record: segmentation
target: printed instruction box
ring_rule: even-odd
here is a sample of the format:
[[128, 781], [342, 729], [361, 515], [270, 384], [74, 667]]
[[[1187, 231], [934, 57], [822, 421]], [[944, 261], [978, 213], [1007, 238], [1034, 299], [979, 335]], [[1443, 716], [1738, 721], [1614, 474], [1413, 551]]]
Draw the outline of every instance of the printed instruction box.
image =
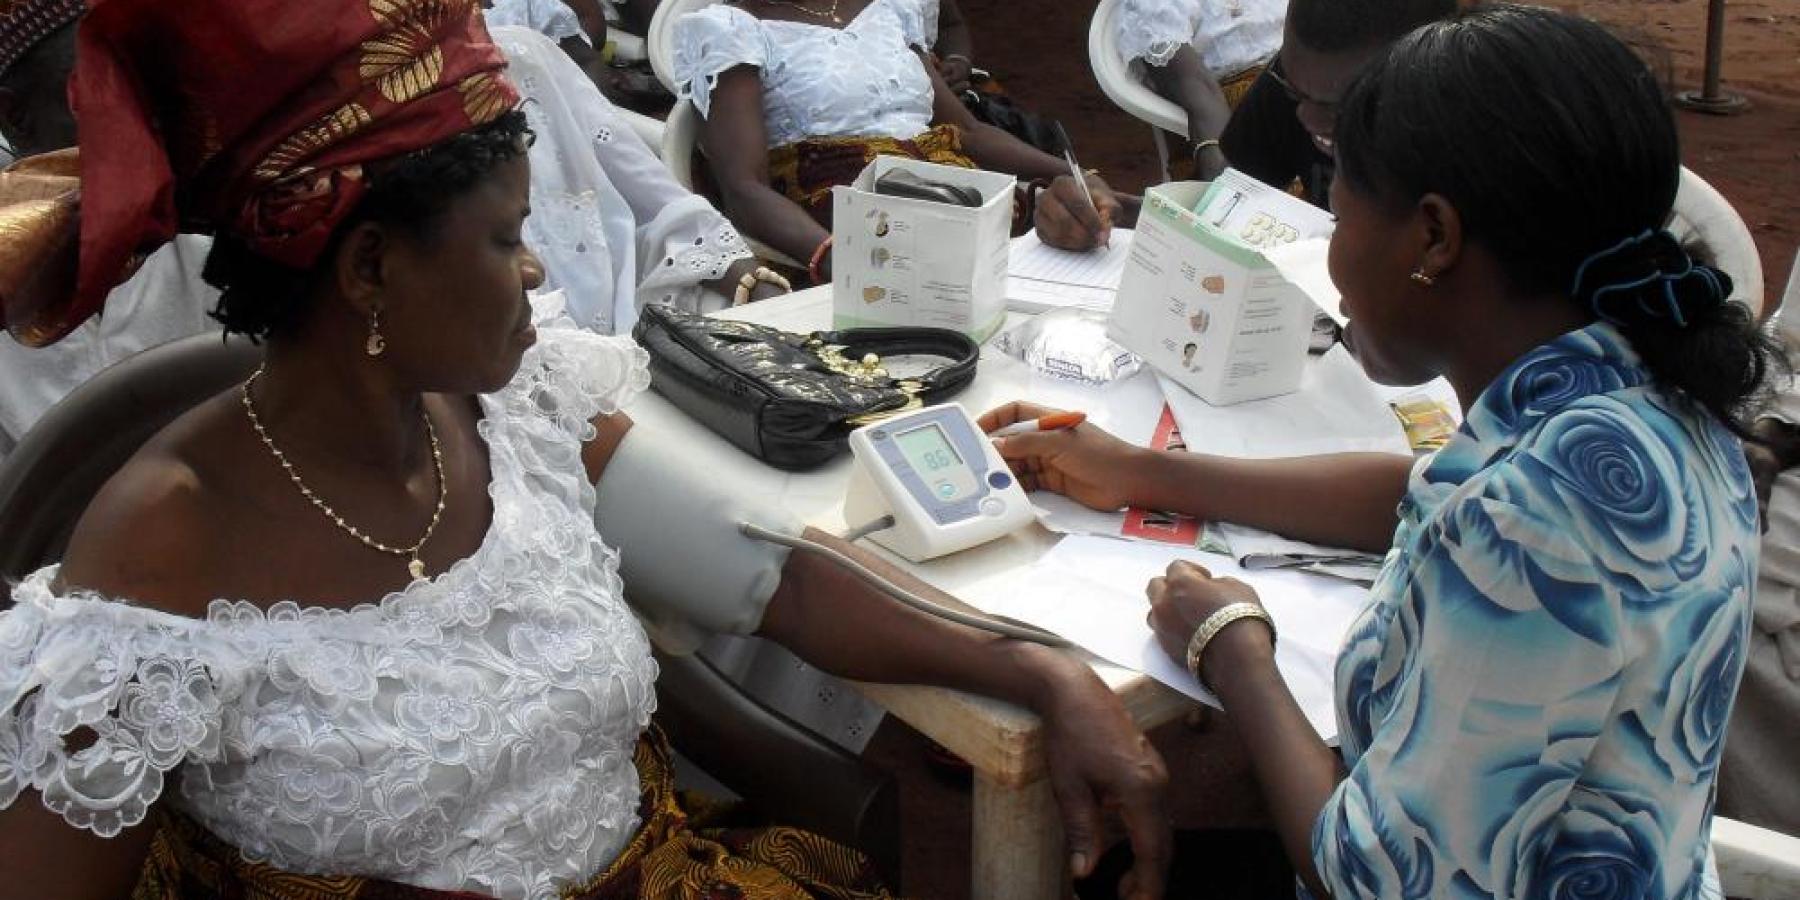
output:
[[1316, 305], [1299, 287], [1289, 282], [1251, 243], [1256, 240], [1283, 242], [1330, 232], [1330, 217], [1308, 206], [1304, 212], [1236, 187], [1227, 177], [1248, 178], [1228, 171], [1219, 183], [1179, 182], [1152, 187], [1145, 195], [1132, 247], [1109, 323], [1108, 335], [1168, 377], [1213, 405], [1225, 405], [1290, 393], [1300, 385]]
[[[834, 220], [832, 256], [834, 326], [840, 328], [874, 326], [926, 326], [957, 330], [981, 342], [998, 329], [1005, 319], [1008, 258], [1015, 178], [1004, 174], [946, 166], [899, 157], [880, 157], [870, 163], [852, 184], [833, 188]], [[906, 169], [925, 179], [975, 189], [983, 199], [981, 207], [969, 207], [874, 193], [876, 180], [894, 169]]]

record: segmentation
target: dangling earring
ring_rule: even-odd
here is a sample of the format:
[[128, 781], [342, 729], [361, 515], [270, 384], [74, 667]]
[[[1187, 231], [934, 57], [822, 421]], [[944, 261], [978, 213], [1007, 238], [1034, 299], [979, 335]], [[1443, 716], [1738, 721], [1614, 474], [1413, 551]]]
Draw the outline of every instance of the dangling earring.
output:
[[372, 308], [369, 317], [369, 328], [368, 335], [365, 345], [365, 354], [371, 358], [380, 356], [385, 351], [386, 343], [380, 331], [379, 308]]
[[1423, 270], [1422, 266], [1413, 271], [1410, 276], [1413, 281], [1425, 287], [1430, 287], [1435, 285], [1435, 277], [1427, 274]]

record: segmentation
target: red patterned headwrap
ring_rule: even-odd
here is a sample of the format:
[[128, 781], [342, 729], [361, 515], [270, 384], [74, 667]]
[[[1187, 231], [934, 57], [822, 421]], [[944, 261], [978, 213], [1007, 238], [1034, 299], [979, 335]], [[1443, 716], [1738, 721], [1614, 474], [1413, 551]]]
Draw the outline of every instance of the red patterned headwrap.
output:
[[22, 343], [52, 343], [94, 313], [137, 259], [182, 231], [230, 233], [270, 259], [302, 269], [314, 263], [367, 188], [362, 165], [426, 148], [500, 116], [517, 102], [517, 92], [499, 75], [506, 61], [485, 30], [475, 0], [182, 0], [93, 0], [78, 33], [78, 63], [71, 89], [80, 138], [79, 262], [72, 293], [17, 292], [0, 283], [6, 326]]

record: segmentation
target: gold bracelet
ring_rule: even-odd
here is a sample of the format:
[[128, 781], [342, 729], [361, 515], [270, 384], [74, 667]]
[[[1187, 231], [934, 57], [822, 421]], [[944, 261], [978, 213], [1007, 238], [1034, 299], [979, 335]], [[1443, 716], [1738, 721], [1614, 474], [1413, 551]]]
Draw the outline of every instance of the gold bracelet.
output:
[[1222, 146], [1220, 140], [1216, 139], [1206, 139], [1196, 142], [1192, 142], [1190, 148], [1190, 156], [1196, 156], [1203, 151], [1207, 149], [1220, 149], [1222, 153]]
[[1276, 639], [1276, 627], [1272, 618], [1262, 606], [1248, 602], [1235, 602], [1220, 608], [1208, 616], [1195, 631], [1188, 642], [1185, 661], [1188, 671], [1210, 691], [1201, 673], [1202, 654], [1211, 641], [1228, 626], [1242, 619], [1253, 618], [1262, 620], [1270, 630], [1271, 643]]

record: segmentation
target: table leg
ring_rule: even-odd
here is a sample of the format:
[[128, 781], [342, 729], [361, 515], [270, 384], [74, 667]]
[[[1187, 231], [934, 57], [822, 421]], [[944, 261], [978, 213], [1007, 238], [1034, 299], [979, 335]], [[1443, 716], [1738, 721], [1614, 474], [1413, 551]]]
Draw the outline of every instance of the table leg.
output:
[[1048, 779], [1039, 779], [1023, 786], [1008, 786], [978, 771], [974, 774], [972, 873], [972, 897], [981, 900], [1050, 900], [1067, 896], [1066, 878], [1067, 866], [1059, 814]]

